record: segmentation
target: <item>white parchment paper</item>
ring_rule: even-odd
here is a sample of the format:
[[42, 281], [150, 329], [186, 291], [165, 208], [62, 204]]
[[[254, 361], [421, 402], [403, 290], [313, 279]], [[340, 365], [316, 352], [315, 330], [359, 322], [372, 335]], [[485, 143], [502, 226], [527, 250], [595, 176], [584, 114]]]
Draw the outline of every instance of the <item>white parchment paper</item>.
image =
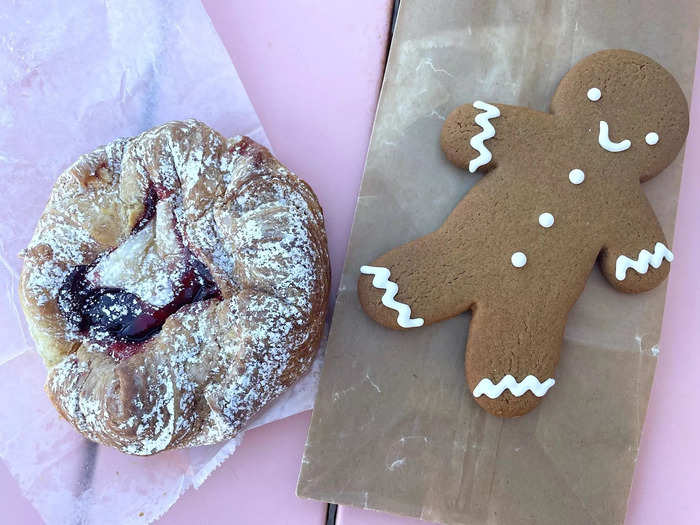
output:
[[[86, 441], [54, 411], [42, 388], [46, 372], [27, 332], [17, 295], [18, 277], [22, 263], [16, 254], [27, 244], [57, 176], [80, 155], [119, 136], [131, 136], [168, 120], [196, 117], [226, 135], [245, 134], [268, 146], [267, 138], [234, 67], [199, 0], [121, 0], [101, 2], [74, 0], [70, 2], [12, 3], [0, 8], [0, 267], [0, 399], [0, 455], [46, 523], [148, 523], [163, 513], [191, 486], [198, 487], [215, 468], [236, 449], [242, 436], [220, 445], [168, 452], [149, 458], [131, 457]], [[257, 417], [251, 428], [311, 408], [318, 378], [318, 363], [311, 373]]]

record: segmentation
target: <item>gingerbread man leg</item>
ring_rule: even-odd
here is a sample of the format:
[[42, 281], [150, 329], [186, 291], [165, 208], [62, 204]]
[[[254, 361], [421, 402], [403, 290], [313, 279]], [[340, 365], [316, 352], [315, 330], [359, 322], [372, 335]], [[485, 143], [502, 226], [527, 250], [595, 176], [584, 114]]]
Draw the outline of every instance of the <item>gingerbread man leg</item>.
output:
[[358, 293], [362, 307], [371, 318], [386, 327], [396, 329], [416, 328], [452, 317], [468, 310], [473, 303], [472, 274], [467, 263], [445, 257], [445, 249], [453, 243], [447, 232], [438, 231], [387, 252], [372, 263], [361, 267], [358, 285]]
[[465, 368], [468, 387], [478, 404], [492, 414], [503, 417], [513, 417], [523, 415], [534, 409], [554, 383], [554, 372], [559, 356], [566, 316], [545, 306], [527, 311], [522, 311], [499, 304], [495, 306], [477, 304], [473, 309], [466, 352]]

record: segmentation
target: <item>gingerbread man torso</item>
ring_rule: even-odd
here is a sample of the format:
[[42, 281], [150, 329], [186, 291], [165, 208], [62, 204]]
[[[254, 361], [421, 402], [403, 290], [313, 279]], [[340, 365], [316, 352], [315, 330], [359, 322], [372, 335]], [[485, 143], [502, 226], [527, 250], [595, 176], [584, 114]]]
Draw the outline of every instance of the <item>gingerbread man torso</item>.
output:
[[[509, 116], [503, 130], [499, 125], [499, 117], [491, 119], [495, 129], [495, 136], [489, 145], [497, 161], [488, 174], [473, 187], [435, 234], [453, 238], [442, 242], [471, 249], [460, 250], [456, 264], [483, 279], [509, 285], [470, 291], [469, 296], [475, 302], [500, 302], [513, 293], [531, 294], [534, 289], [539, 299], [560, 303], [568, 310], [575, 301], [599, 254], [608, 255], [614, 259], [622, 255], [637, 256], [642, 249], [654, 250], [656, 242], [666, 243], [662, 230], [640, 187], [638, 173], [625, 173], [625, 167], [617, 164], [615, 157], [619, 152], [609, 152], [599, 145], [599, 122], [573, 128], [569, 122], [556, 116], [510, 106], [497, 106], [501, 115]], [[618, 287], [633, 286], [634, 275], [612, 281]], [[643, 231], [643, 239], [629, 231], [630, 222]], [[552, 155], [553, 150], [569, 152], [565, 155]], [[642, 145], [631, 145], [631, 154]], [[478, 247], [478, 258], [473, 255]]]

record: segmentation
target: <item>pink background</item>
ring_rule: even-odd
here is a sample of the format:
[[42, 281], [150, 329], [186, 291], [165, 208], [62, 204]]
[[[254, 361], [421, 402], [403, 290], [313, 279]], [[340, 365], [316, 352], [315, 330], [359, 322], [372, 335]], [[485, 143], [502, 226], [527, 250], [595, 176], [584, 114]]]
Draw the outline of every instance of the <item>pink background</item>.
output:
[[[390, 12], [390, 0], [356, 0], [352, 2], [328, 2], [321, 0], [299, 0], [284, 2], [229, 0], [204, 0], [205, 6], [232, 57], [279, 159], [311, 183], [322, 202], [327, 220], [335, 286], [339, 278], [367, 148], [384, 59]], [[627, 525], [655, 525], [659, 523], [697, 523], [700, 506], [697, 489], [700, 484], [700, 424], [695, 416], [700, 400], [697, 378], [700, 367], [700, 281], [694, 276], [693, 262], [700, 258], [696, 229], [700, 221], [700, 207], [695, 205], [700, 193], [700, 87], [694, 89], [690, 134], [686, 148], [685, 167], [673, 247], [676, 257], [671, 273], [658, 364], [626, 521]], [[324, 524], [326, 505], [296, 498], [294, 492], [310, 415], [305, 413], [248, 432], [238, 451], [197, 491], [188, 491], [159, 522], [165, 524], [222, 523]], [[0, 462], [0, 491], [4, 516], [12, 516], [12, 523], [38, 523], [40, 518], [21, 493], [4, 466]], [[340, 508], [337, 522], [343, 525], [383, 525], [420, 523], [414, 520], [350, 508]], [[700, 68], [694, 81], [700, 86]]]

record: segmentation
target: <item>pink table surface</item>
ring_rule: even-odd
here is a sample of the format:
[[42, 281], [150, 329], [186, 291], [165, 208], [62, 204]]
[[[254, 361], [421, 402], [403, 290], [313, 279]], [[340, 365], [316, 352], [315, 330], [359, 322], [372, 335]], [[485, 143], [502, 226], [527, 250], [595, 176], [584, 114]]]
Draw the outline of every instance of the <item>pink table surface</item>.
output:
[[[389, 0], [357, 0], [351, 2], [325, 2], [321, 0], [297, 0], [288, 2], [207, 0], [203, 1], [233, 59], [279, 157], [314, 185], [326, 213], [336, 285], [340, 274], [371, 127], [385, 47]], [[700, 257], [696, 229], [700, 222], [700, 208], [695, 204], [700, 191], [700, 117], [700, 73], [698, 69], [692, 107], [692, 127], [688, 142], [674, 244], [676, 257], [670, 277], [660, 354], [626, 521], [627, 525], [699, 523], [700, 501], [696, 494], [700, 481], [700, 424], [694, 416], [700, 400], [695, 378], [700, 368], [700, 322], [700, 280], [693, 277], [693, 262]], [[214, 473], [200, 490], [190, 491], [161, 519], [159, 523], [321, 524], [325, 517], [325, 504], [299, 499], [293, 494], [310, 415], [306, 413], [248, 432], [239, 451]], [[39, 516], [20, 493], [17, 485], [0, 462], [0, 500], [4, 502], [3, 514], [13, 523], [38, 523]], [[341, 506], [336, 523], [344, 525], [408, 525], [419, 521]]]

